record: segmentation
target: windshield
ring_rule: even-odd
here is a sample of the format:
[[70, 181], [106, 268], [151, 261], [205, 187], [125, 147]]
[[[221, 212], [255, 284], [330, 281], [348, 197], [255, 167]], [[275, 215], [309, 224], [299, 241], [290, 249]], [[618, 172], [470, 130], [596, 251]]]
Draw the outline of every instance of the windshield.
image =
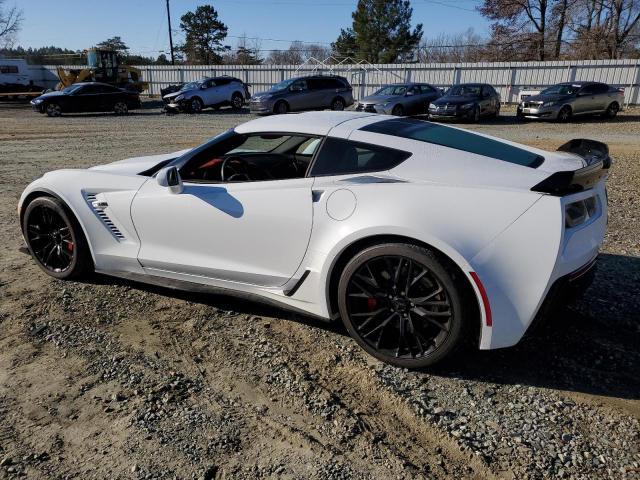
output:
[[542, 91], [541, 94], [546, 95], [569, 95], [574, 94], [580, 89], [580, 85], [563, 84], [559, 84], [550, 87]]
[[386, 96], [397, 95], [404, 95], [408, 88], [404, 85], [390, 85], [385, 87], [384, 87], [377, 91], [374, 95]]
[[81, 89], [83, 87], [80, 85], [72, 85], [63, 89], [62, 91], [69, 94], [74, 93]]
[[194, 82], [190, 82], [184, 85], [181, 89], [181, 91], [197, 89], [199, 89], [200, 86], [202, 82], [198, 81]]
[[481, 85], [455, 85], [450, 88], [446, 93], [446, 95], [451, 96], [480, 96], [481, 89]]
[[285, 80], [274, 85], [268, 90], [270, 91], [278, 91], [287, 89], [295, 80], [296, 79], [288, 79], [290, 80]]

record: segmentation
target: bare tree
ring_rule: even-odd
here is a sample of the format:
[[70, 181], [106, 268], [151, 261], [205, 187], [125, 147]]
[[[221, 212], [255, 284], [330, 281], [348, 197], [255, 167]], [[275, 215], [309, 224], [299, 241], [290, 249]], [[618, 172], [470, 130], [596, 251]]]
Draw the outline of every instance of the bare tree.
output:
[[468, 28], [465, 32], [453, 34], [441, 34], [433, 38], [429, 38], [421, 44], [417, 57], [418, 62], [477, 62], [483, 60], [483, 42], [482, 37], [475, 32], [472, 28]]
[[574, 38], [572, 42], [572, 55], [576, 58], [609, 58], [613, 59], [636, 54], [640, 36], [640, 0], [577, 0], [575, 11], [570, 23], [570, 27], [574, 33]]
[[5, 0], [0, 0], [0, 44], [6, 47], [10, 47], [15, 39], [15, 35], [19, 32], [23, 19], [23, 12], [16, 6], [14, 6], [5, 10], [4, 6]]
[[298, 65], [314, 57], [316, 60], [323, 61], [331, 55], [331, 49], [325, 46], [317, 44], [307, 44], [300, 41], [293, 41], [287, 50], [276, 50], [271, 52], [265, 62], [269, 64], [284, 65]]

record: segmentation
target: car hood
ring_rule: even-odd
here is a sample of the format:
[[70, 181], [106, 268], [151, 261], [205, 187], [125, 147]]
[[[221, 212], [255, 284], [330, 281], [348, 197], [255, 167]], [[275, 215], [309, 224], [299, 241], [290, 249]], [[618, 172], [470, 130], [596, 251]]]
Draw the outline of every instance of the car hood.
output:
[[535, 102], [539, 101], [545, 103], [543, 102], [560, 101], [573, 97], [570, 95], [545, 94], [544, 94], [534, 95], [528, 97], [523, 101], [530, 102]]
[[180, 91], [173, 92], [168, 94], [163, 97], [163, 99], [173, 99], [180, 95], [191, 93], [194, 90], [178, 90]]
[[442, 105], [446, 104], [455, 105], [460, 105], [475, 102], [479, 100], [479, 98], [474, 96], [443, 96], [431, 102], [432, 104], [437, 105]]
[[404, 98], [404, 95], [373, 95], [363, 98], [359, 103], [374, 104], [379, 104], [384, 103], [395, 100], [400, 98]]
[[182, 155], [190, 150], [190, 149], [183, 150], [171, 153], [147, 156], [134, 157], [98, 166], [92, 167], [88, 170], [95, 170], [119, 174], [138, 174], [151, 169], [161, 163], [170, 161]]
[[40, 99], [42, 99], [58, 97], [67, 95], [65, 92], [61, 91], [53, 91], [51, 92], [47, 92], [35, 98]]

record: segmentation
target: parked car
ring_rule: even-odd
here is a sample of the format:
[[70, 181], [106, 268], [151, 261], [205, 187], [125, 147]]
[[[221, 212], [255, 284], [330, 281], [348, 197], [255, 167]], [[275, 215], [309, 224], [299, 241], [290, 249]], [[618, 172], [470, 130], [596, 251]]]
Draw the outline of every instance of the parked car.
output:
[[598, 82], [568, 82], [555, 85], [543, 90], [540, 94], [531, 96], [520, 103], [517, 108], [517, 116], [521, 119], [543, 119], [556, 120], [560, 122], [567, 122], [574, 116], [590, 114], [601, 114], [607, 118], [614, 118], [624, 105], [624, 90]]
[[51, 91], [40, 96], [31, 101], [34, 110], [40, 113], [45, 113], [51, 117], [56, 117], [64, 113], [91, 112], [107, 112], [112, 111], [120, 115], [127, 114], [129, 110], [140, 108], [141, 104], [139, 95], [137, 91], [121, 89], [107, 84], [97, 82], [75, 83], [59, 91]]
[[464, 343], [484, 349], [506, 348], [519, 342], [535, 318], [563, 299], [562, 292], [587, 286], [607, 228], [606, 180], [611, 163], [606, 145], [592, 140], [572, 140], [553, 152], [427, 121], [355, 112], [310, 112], [255, 119], [229, 130], [191, 150], [139, 157], [90, 168], [49, 172], [26, 187], [19, 200], [18, 219], [28, 251], [42, 271], [58, 279], [72, 279], [93, 271], [186, 290], [226, 292], [285, 305], [329, 322], [340, 318], [357, 343], [377, 358], [401, 367], [418, 368], [438, 362]]
[[250, 109], [252, 113], [264, 114], [275, 113], [282, 114], [290, 111], [313, 110], [320, 109], [343, 110], [354, 103], [351, 86], [346, 78], [339, 76], [318, 75], [314, 76], [301, 77], [285, 80], [273, 86], [267, 91], [257, 93], [252, 96], [250, 103]]
[[478, 83], [467, 83], [454, 85], [446, 91], [444, 95], [432, 102], [429, 108], [429, 117], [435, 119], [459, 119], [477, 122], [483, 117], [498, 117], [500, 110], [500, 96], [492, 86], [488, 84]]
[[439, 89], [428, 84], [416, 83], [397, 83], [384, 86], [372, 95], [368, 96], [357, 102], [356, 111], [362, 111], [376, 113], [398, 115], [396, 116], [424, 114], [428, 113], [429, 103], [443, 95]]
[[229, 105], [236, 109], [240, 109], [250, 97], [249, 86], [239, 79], [228, 76], [222, 76], [220, 77], [206, 78], [202, 80], [185, 84], [181, 89], [175, 92], [164, 95], [163, 99], [166, 111], [179, 111], [195, 113], [199, 113], [205, 108], [212, 108], [217, 109], [223, 106]]
[[160, 90], [161, 94], [161, 98], [163, 98], [167, 95], [171, 93], [177, 92], [179, 91], [184, 87], [185, 83], [179, 83], [177, 84], [172, 84], [168, 85]]

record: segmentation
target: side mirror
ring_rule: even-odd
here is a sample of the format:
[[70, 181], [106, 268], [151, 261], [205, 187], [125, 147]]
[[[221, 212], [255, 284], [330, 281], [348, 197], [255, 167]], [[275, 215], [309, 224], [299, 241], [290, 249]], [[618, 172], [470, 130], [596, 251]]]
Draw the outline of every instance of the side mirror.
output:
[[165, 187], [169, 188], [170, 192], [177, 194], [183, 192], [183, 184], [181, 178], [177, 169], [174, 165], [169, 167], [166, 167], [159, 170], [156, 176], [156, 180], [159, 185]]
[[206, 84], [202, 84], [201, 86], [200, 84], [200, 89], [203, 90], [208, 88]]
[[407, 91], [405, 94], [405, 96], [413, 96], [414, 94], [414, 92], [412, 91]]
[[292, 86], [288, 89], [292, 92], [299, 92], [303, 90], [302, 87], [298, 86]]

